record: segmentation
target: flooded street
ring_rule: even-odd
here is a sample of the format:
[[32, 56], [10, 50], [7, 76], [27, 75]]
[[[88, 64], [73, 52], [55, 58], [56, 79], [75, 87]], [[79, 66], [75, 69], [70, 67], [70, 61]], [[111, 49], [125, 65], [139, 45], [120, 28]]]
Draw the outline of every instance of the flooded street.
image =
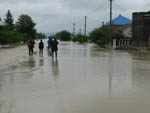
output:
[[15, 48], [2, 50], [0, 48], [0, 56], [1, 60], [0, 67], [0, 113], [150, 113], [150, 58], [144, 55], [133, 53], [126, 51], [102, 50], [92, 44], [81, 45], [70, 42], [61, 42], [59, 45], [58, 58], [52, 58], [45, 47], [44, 51], [44, 55], [39, 57], [39, 52], [36, 45], [35, 53], [32, 58], [28, 56], [28, 52], [26, 46], [22, 46]]

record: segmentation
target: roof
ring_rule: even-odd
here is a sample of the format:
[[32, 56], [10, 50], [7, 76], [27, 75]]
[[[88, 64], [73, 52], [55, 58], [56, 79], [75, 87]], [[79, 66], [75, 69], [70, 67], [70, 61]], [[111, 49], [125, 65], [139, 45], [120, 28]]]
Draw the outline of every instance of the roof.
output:
[[[124, 25], [131, 24], [133, 22], [131, 20], [123, 16], [119, 15], [119, 16], [112, 20], [112, 25]], [[110, 25], [110, 21], [106, 23], [105, 26], [106, 26]]]

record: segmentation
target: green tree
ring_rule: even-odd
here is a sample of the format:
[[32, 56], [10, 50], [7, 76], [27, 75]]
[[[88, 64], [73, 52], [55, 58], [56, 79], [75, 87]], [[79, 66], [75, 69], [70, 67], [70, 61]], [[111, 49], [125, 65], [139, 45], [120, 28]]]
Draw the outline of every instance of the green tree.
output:
[[27, 35], [28, 37], [32, 36], [30, 37], [36, 38], [36, 32], [35, 25], [36, 25], [33, 21], [31, 17], [27, 15], [21, 15], [18, 19], [16, 23], [16, 28], [18, 32], [23, 33]]
[[8, 45], [12, 44], [19, 43], [22, 41], [24, 42], [26, 38], [26, 35], [25, 35], [13, 30], [9, 30], [5, 31], [7, 30], [3, 30], [1, 31], [0, 32], [0, 45]]
[[37, 39], [45, 39], [46, 37], [44, 33], [37, 33], [36, 36]]
[[6, 18], [5, 16], [4, 21], [5, 25], [9, 28], [8, 29], [12, 30], [14, 26], [13, 22], [14, 23], [13, 15], [12, 17], [12, 15], [9, 9], [7, 13], [6, 14]]
[[77, 36], [76, 34], [72, 40], [73, 42], [77, 42], [82, 43], [88, 42], [88, 36], [85, 36], [81, 34], [78, 34]]
[[90, 38], [91, 42], [93, 42], [101, 46], [105, 46], [106, 44], [110, 43], [112, 39], [119, 39], [117, 40], [122, 39], [124, 38], [124, 34], [123, 36], [122, 32], [113, 30], [114, 31], [110, 31], [108, 27], [103, 27], [105, 28], [97, 28], [93, 30], [90, 34]]
[[106, 28], [105, 30], [99, 29], [101, 28], [97, 28], [93, 30], [90, 34], [90, 40], [95, 43], [99, 45], [104, 46], [106, 44], [108, 44], [106, 43], [110, 40], [109, 37], [109, 32], [107, 32]]
[[70, 41], [71, 39], [71, 33], [67, 31], [62, 31], [57, 33], [56, 34], [56, 38], [57, 38], [63, 41]]

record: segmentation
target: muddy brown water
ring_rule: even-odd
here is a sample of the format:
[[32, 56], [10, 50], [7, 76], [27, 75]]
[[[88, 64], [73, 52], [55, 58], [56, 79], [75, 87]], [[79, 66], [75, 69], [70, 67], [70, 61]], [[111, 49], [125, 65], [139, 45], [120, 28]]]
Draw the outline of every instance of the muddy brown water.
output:
[[[38, 53], [37, 44], [33, 57], [28, 57], [28, 52], [25, 46], [15, 48], [4, 51], [2, 50], [0, 54], [0, 58], [3, 59], [0, 69], [0, 113], [149, 113], [150, 111], [150, 61], [149, 57], [142, 55], [125, 51], [103, 50], [96, 46], [92, 44], [84, 44], [86, 45], [75, 44], [71, 42], [60, 42], [59, 47], [58, 58], [52, 58], [48, 53], [46, 47], [44, 50], [44, 55], [40, 57]], [[16, 56], [17, 53], [20, 56]]]

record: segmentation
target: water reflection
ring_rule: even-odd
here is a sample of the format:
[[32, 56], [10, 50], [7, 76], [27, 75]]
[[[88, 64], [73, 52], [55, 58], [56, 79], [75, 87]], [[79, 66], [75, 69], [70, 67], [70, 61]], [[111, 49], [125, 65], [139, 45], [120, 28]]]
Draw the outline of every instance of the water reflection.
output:
[[47, 47], [47, 53], [49, 57], [53, 55], [52, 54], [51, 49], [48, 49]]
[[137, 51], [133, 51], [129, 53], [133, 56], [134, 61], [135, 60], [148, 60], [149, 59], [150, 61], [150, 52], [141, 52]]
[[87, 54], [87, 44], [84, 44], [84, 55], [86, 58]]
[[93, 57], [107, 57], [109, 54], [108, 55], [109, 51], [105, 50], [104, 49], [99, 47], [99, 46], [94, 45], [90, 47], [90, 56]]
[[109, 54], [108, 67], [109, 71], [108, 69], [109, 81], [109, 97], [111, 97], [112, 93], [112, 78], [113, 70], [112, 57], [112, 50]]
[[147, 60], [143, 61], [140, 60], [132, 62], [132, 85], [138, 88], [149, 89], [150, 89], [150, 67], [149, 69], [150, 65], [150, 61]]
[[41, 53], [39, 53], [39, 57], [43, 57], [43, 54]]
[[131, 81], [132, 79], [132, 85], [137, 88], [148, 89], [146, 88], [150, 89], [150, 75], [149, 77], [150, 73], [150, 67], [149, 69], [150, 65], [150, 53], [145, 52], [141, 52], [137, 51], [139, 52], [133, 51], [135, 52], [130, 52], [130, 53], [132, 56], [132, 66], [131, 64], [132, 68], [131, 66], [132, 70], [132, 76]]
[[56, 58], [52, 58], [52, 73], [54, 80], [57, 80], [59, 75], [59, 65], [57, 57]]
[[30, 55], [28, 64], [30, 68], [34, 68], [36, 65], [35, 66], [35, 61], [32, 55], [31, 57]]
[[40, 67], [44, 66], [44, 61], [43, 57], [40, 57], [39, 60], [39, 66], [42, 66]]

